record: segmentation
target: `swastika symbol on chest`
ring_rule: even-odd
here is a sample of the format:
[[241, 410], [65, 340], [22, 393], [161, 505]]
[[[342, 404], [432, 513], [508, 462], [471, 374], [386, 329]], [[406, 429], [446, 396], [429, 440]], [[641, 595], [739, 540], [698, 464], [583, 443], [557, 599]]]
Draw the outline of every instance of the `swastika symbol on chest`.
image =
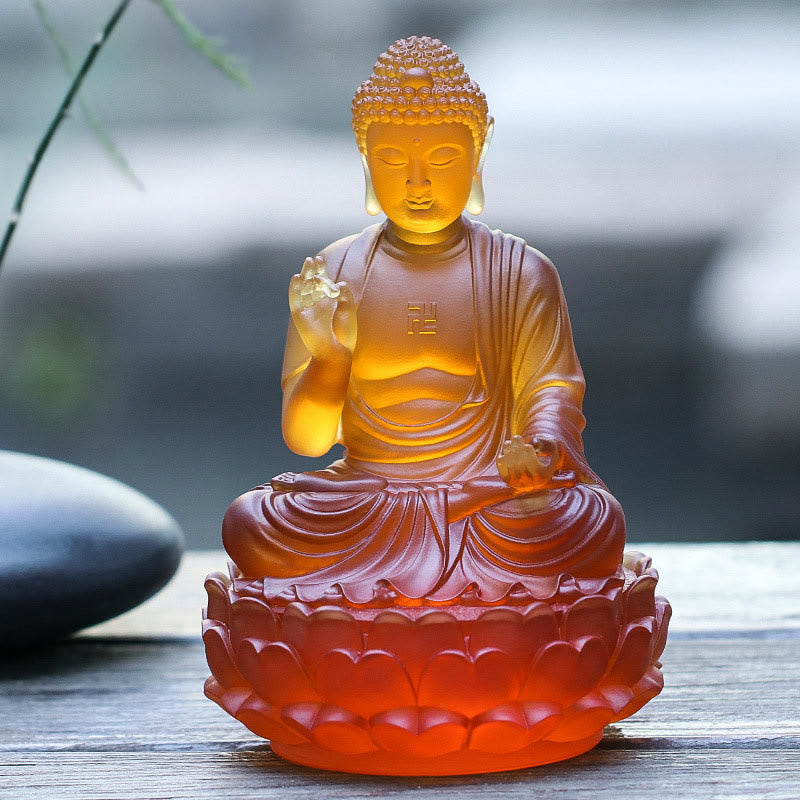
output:
[[430, 335], [438, 333], [437, 324], [437, 302], [409, 302], [407, 305], [408, 314], [407, 333], [410, 335]]

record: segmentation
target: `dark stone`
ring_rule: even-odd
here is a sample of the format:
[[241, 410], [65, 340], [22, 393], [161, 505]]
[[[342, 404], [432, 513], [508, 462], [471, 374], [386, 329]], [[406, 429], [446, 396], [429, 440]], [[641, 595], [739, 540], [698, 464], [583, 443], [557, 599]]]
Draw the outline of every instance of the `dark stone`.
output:
[[183, 535], [173, 518], [152, 500], [118, 481], [73, 465], [29, 455], [0, 451], [0, 655], [7, 649], [58, 638], [117, 615], [141, 603], [165, 585], [178, 567], [183, 547]]

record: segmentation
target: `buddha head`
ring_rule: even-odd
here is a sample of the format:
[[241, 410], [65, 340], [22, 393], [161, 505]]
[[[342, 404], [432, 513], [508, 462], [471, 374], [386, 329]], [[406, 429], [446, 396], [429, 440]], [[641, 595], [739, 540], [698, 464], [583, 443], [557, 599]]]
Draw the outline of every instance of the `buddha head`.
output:
[[383, 211], [397, 228], [418, 234], [431, 234], [445, 229], [459, 218], [464, 208], [477, 215], [483, 208], [482, 170], [494, 123], [488, 115], [485, 96], [469, 76], [455, 53], [438, 39], [417, 36], [396, 41], [379, 58], [370, 77], [356, 91], [352, 105], [352, 124], [364, 167], [367, 212], [374, 215]]

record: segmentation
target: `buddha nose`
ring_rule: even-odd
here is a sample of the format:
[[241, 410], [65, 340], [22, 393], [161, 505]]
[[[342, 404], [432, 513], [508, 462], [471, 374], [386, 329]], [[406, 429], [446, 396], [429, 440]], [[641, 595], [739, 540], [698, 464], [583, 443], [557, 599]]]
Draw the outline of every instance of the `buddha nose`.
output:
[[406, 183], [406, 187], [408, 195], [420, 195], [429, 191], [431, 183], [426, 174], [423, 165], [417, 161], [412, 161], [410, 173]]

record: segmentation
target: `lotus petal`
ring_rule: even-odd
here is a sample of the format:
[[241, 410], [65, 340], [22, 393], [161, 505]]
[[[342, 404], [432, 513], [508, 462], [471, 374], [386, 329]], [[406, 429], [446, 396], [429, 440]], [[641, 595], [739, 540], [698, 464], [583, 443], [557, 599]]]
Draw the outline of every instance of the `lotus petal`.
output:
[[221, 705], [222, 703], [222, 696], [224, 695], [225, 689], [212, 674], [206, 680], [204, 684], [204, 693], [208, 698]]
[[659, 659], [666, 645], [668, 629], [668, 625], [671, 618], [672, 611], [671, 607], [665, 598], [661, 597], [656, 597], [656, 632], [652, 646], [652, 657], [654, 661]]
[[528, 746], [537, 740], [547, 737], [550, 732], [556, 728], [562, 718], [562, 713], [559, 706], [549, 703], [513, 703], [499, 706], [486, 712], [475, 719], [469, 747], [473, 749], [491, 753], [500, 753], [513, 752]]
[[508, 753], [521, 749], [529, 743], [527, 726], [524, 714], [518, 704], [503, 704], [483, 713], [475, 719], [469, 742], [469, 749], [490, 753]]
[[618, 716], [631, 702], [634, 698], [634, 693], [628, 686], [614, 685], [602, 686], [598, 691], [604, 696], [607, 704], [612, 710], [616, 719], [622, 718]]
[[519, 668], [523, 668], [545, 644], [561, 639], [554, 613], [550, 606], [544, 603], [537, 603], [523, 616], [515, 611], [497, 609], [486, 612], [472, 626], [469, 639], [469, 650], [474, 655], [485, 649], [496, 649], [506, 653]]
[[265, 642], [274, 641], [279, 638], [278, 627], [278, 622], [273, 612], [266, 603], [256, 598], [246, 597], [237, 600], [232, 604], [230, 612], [230, 632], [232, 647], [237, 649], [240, 642], [247, 638]]
[[320, 698], [302, 667], [293, 649], [283, 642], [265, 643], [246, 639], [239, 646], [238, 661], [242, 672], [258, 695], [271, 704], [279, 708], [291, 704], [319, 700]]
[[331, 705], [319, 703], [298, 703], [284, 708], [280, 719], [297, 733], [313, 740], [322, 747], [336, 752], [353, 755], [377, 749], [369, 736], [366, 721], [351, 713]]
[[605, 697], [600, 692], [592, 692], [573, 705], [566, 713], [555, 729], [547, 735], [547, 741], [568, 742], [584, 739], [600, 731], [613, 718], [613, 711], [609, 707]]
[[225, 689], [247, 686], [247, 682], [236, 665], [231, 651], [227, 630], [222, 624], [206, 620], [204, 624], [203, 639], [205, 647], [207, 661], [213, 675]]
[[363, 640], [358, 624], [352, 616], [336, 609], [321, 609], [308, 615], [296, 605], [290, 605], [284, 613], [282, 623], [282, 639], [296, 650], [309, 674], [314, 675], [321, 660], [327, 652], [337, 649], [358, 652], [363, 651]]
[[434, 657], [425, 668], [420, 679], [418, 696], [420, 706], [444, 707], [471, 717], [515, 697], [519, 689], [519, 680], [515, 666], [508, 655], [498, 650], [484, 650], [473, 658], [461, 652], [445, 652]]
[[216, 572], [211, 574], [206, 578], [205, 587], [208, 597], [208, 603], [206, 611], [206, 618], [220, 622], [227, 625], [229, 621], [229, 617], [230, 601], [228, 593], [228, 589], [230, 582], [227, 577], [222, 573]]
[[460, 623], [449, 614], [441, 612], [432, 612], [423, 614], [415, 621], [398, 612], [385, 612], [376, 617], [367, 633], [367, 646], [369, 650], [380, 650], [395, 655], [399, 662], [403, 664], [412, 682], [416, 685], [424, 668], [434, 655], [444, 651], [466, 651], [465, 638]]
[[655, 615], [655, 590], [657, 583], [657, 574], [652, 570], [636, 578], [624, 593], [624, 600], [625, 604], [624, 617], [627, 622]]
[[638, 681], [651, 665], [653, 660], [651, 653], [653, 618], [649, 618], [641, 621], [628, 624], [621, 637], [621, 642], [608, 673], [603, 680], [603, 684], [618, 684], [631, 686]]
[[533, 702], [528, 701], [520, 703], [529, 731], [529, 741], [533, 742], [544, 737], [557, 726], [562, 716], [562, 709], [558, 704], [545, 702]]
[[608, 663], [608, 651], [605, 645], [598, 637], [590, 636], [572, 643], [556, 642], [546, 646], [533, 663], [520, 694], [520, 700], [543, 700], [567, 706], [592, 689], [605, 671]]
[[204, 692], [208, 698], [214, 701], [230, 714], [234, 716], [241, 705], [252, 695], [252, 691], [250, 687], [246, 687], [230, 689], [226, 689], [211, 675], [206, 681], [204, 685]]
[[313, 741], [319, 745], [332, 751], [348, 755], [357, 755], [378, 749], [371, 738], [366, 721], [351, 713], [331, 705], [323, 705], [314, 721], [311, 733]]
[[592, 635], [597, 636], [605, 643], [609, 653], [614, 651], [619, 634], [620, 620], [620, 609], [610, 599], [601, 595], [592, 595], [577, 600], [566, 612], [563, 623], [564, 629], [564, 638], [569, 641]]
[[284, 707], [281, 712], [281, 720], [305, 737], [309, 738], [315, 721], [322, 707], [322, 702], [303, 702]]
[[440, 709], [409, 707], [384, 712], [375, 716], [370, 720], [373, 739], [385, 750], [417, 758], [433, 757], [460, 750], [463, 746], [467, 734], [468, 720], [462, 715]]
[[363, 654], [355, 654], [337, 649], [329, 653], [321, 660], [315, 676], [315, 684], [322, 698], [326, 701], [363, 717], [367, 717], [392, 708], [414, 705], [416, 701], [413, 687], [401, 664], [390, 654], [374, 650]]
[[277, 741], [283, 744], [302, 744], [309, 740], [295, 728], [291, 728], [282, 722], [277, 715], [277, 711], [262, 699], [252, 694], [240, 706], [234, 715], [239, 720], [255, 734], [264, 738]]
[[634, 572], [636, 576], [643, 574], [650, 566], [652, 562], [651, 558], [639, 551], [626, 551], [623, 555], [623, 567]]
[[664, 684], [662, 672], [657, 668], [653, 666], [632, 688], [633, 697], [627, 705], [613, 717], [611, 721], [614, 722], [627, 718], [633, 714], [661, 692]]

